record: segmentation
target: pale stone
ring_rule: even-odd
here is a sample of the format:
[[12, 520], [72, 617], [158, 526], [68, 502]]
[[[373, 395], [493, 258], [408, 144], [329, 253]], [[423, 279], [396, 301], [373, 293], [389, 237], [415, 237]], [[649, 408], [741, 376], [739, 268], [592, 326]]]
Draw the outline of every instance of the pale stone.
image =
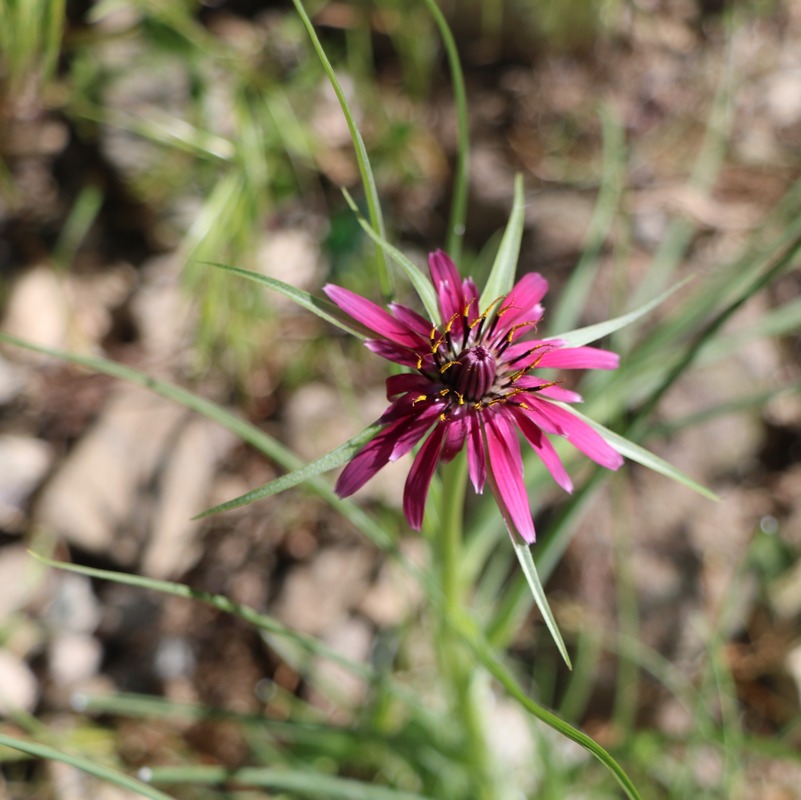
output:
[[[319, 246], [315, 238], [305, 230], [299, 229], [271, 231], [262, 242], [257, 257], [259, 271], [266, 276], [280, 280], [294, 287], [309, 290], [313, 288], [320, 282], [321, 268], [321, 255]], [[293, 308], [297, 308], [296, 304], [278, 293], [267, 289], [268, 296], [271, 303]]]
[[98, 601], [92, 589], [91, 582], [87, 576], [62, 571], [57, 574], [52, 593], [52, 598], [44, 613], [44, 617], [52, 629], [57, 632], [86, 633], [93, 632], [99, 623], [101, 615]]
[[25, 662], [16, 655], [8, 650], [2, 649], [0, 653], [0, 715], [8, 715], [16, 711], [33, 711], [39, 694], [38, 685], [35, 675]]
[[[310, 699], [312, 703], [323, 708], [337, 716], [342, 714], [342, 709], [357, 707], [363, 700], [367, 686], [364, 679], [342, 665], [325, 658], [320, 658], [313, 670], [311, 683], [313, 687]], [[337, 626], [327, 631], [322, 640], [335, 652], [352, 663], [363, 664], [368, 660], [373, 640], [372, 628], [363, 620], [351, 617], [341, 621]]]
[[0, 526], [14, 531], [23, 523], [25, 502], [43, 480], [52, 463], [53, 455], [50, 445], [38, 439], [14, 435], [2, 435], [0, 439], [0, 474], [3, 478], [0, 482]]
[[121, 387], [114, 393], [95, 426], [82, 439], [45, 490], [38, 507], [37, 523], [89, 552], [106, 554], [121, 564], [133, 564], [141, 557], [145, 574], [164, 578], [190, 566], [199, 553], [195, 538], [200, 526], [190, 518], [204, 509], [218, 461], [235, 440], [232, 434], [211, 423], [191, 416], [177, 404], [132, 386]]
[[334, 628], [342, 618], [360, 599], [366, 587], [367, 577], [373, 563], [372, 555], [365, 549], [330, 548], [319, 552], [311, 562], [295, 568], [288, 576], [276, 606], [276, 616], [289, 627], [309, 635], [319, 635]]
[[60, 686], [68, 687], [80, 685], [94, 676], [100, 665], [103, 653], [101, 645], [93, 636], [83, 633], [59, 632], [53, 638], [50, 644], [48, 657], [50, 676], [53, 681]]
[[30, 556], [25, 544], [14, 544], [0, 549], [0, 620], [9, 618], [12, 614], [25, 608], [39, 593], [49, 573], [47, 568]]
[[[63, 348], [67, 342], [69, 321], [68, 305], [64, 285], [52, 268], [45, 266], [38, 266], [22, 274], [13, 285], [7, 302], [5, 316], [0, 327], [4, 331], [33, 344], [49, 348]], [[25, 358], [33, 358], [27, 352]]]

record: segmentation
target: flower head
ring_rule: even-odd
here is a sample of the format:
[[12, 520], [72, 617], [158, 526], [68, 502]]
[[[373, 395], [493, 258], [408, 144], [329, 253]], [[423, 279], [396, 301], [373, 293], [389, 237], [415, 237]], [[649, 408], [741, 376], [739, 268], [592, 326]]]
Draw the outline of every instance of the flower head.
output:
[[525, 486], [518, 430], [536, 452], [557, 483], [570, 493], [573, 485], [547, 436], [562, 436], [600, 465], [617, 470], [623, 458], [591, 427], [552, 401], [577, 402], [582, 397], [536, 374], [539, 369], [616, 369], [618, 355], [591, 347], [569, 347], [559, 340], [532, 338], [543, 315], [542, 299], [547, 291], [547, 281], [538, 273], [525, 274], [509, 293], [480, 310], [477, 289], [472, 279], [461, 279], [455, 265], [443, 251], [429, 255], [429, 267], [441, 314], [440, 322], [427, 320], [406, 306], [391, 303], [388, 311], [346, 289], [330, 284], [323, 289], [331, 300], [355, 320], [375, 332], [377, 338], [366, 340], [367, 348], [412, 371], [387, 378], [387, 396], [391, 403], [378, 421], [386, 426], [347, 464], [335, 487], [340, 498], [353, 494], [389, 462], [400, 458], [426, 437], [415, 458], [404, 487], [404, 514], [413, 529], [421, 528], [427, 493], [437, 463], [451, 461], [466, 445], [470, 480], [480, 494], [488, 481], [510, 530], [518, 533], [526, 542], [534, 542], [535, 532]]

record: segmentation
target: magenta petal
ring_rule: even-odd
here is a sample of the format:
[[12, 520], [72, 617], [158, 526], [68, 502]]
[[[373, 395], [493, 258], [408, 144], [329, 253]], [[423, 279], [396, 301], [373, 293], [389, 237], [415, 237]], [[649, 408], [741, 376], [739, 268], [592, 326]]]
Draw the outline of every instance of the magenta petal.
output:
[[616, 470], [623, 464], [623, 457], [613, 448], [592, 428], [587, 424], [568, 411], [545, 401], [535, 399], [528, 408], [528, 414], [533, 417], [539, 417], [538, 424], [545, 419], [545, 424], [539, 425], [546, 431], [548, 422], [552, 428], [556, 428], [555, 432], [563, 436], [582, 452], [597, 463], [609, 469]]
[[545, 351], [538, 365], [541, 368], [578, 369], [616, 369], [619, 364], [619, 357], [616, 353], [592, 347], [578, 347], [574, 348], [561, 348]]
[[465, 305], [467, 312], [468, 324], [471, 324], [479, 318], [481, 311], [479, 304], [479, 296], [477, 288], [472, 278], [465, 278], [462, 283], [462, 292]]
[[457, 269], [452, 260], [441, 249], [429, 254], [429, 267], [433, 285], [437, 293], [443, 322], [445, 325], [455, 314], [461, 317], [465, 305], [465, 301], [462, 290], [462, 283]]
[[518, 322], [537, 321], [542, 318], [543, 310], [540, 302], [547, 292], [549, 282], [538, 273], [528, 273], [522, 277], [507, 296], [499, 311], [505, 330]]
[[400, 345], [414, 349], [418, 349], [426, 343], [420, 336], [413, 332], [403, 323], [373, 302], [339, 286], [328, 284], [322, 289], [332, 301], [353, 318], [378, 334]]
[[484, 436], [478, 415], [471, 413], [468, 417], [469, 430], [468, 447], [468, 468], [470, 479], [477, 494], [483, 493], [486, 476], [486, 460], [484, 442]]
[[516, 436], [510, 436], [509, 431], [515, 432], [501, 412], [491, 415], [485, 415], [487, 424], [485, 426], [491, 475], [491, 484], [500, 508], [510, 530], [514, 530], [528, 543], [535, 541], [535, 532], [521, 467], [522, 462], [519, 445]]
[[350, 496], [360, 488], [388, 463], [398, 437], [413, 420], [414, 418], [404, 417], [389, 425], [378, 434], [354, 456], [340, 475], [335, 486], [335, 493], [342, 498]]
[[419, 441], [440, 415], [440, 408], [438, 404], [432, 404], [420, 412], [414, 421], [404, 430], [397, 435], [389, 460], [396, 461], [411, 450]]
[[467, 417], [463, 414], [451, 416], [447, 421], [442, 423], [445, 427], [445, 435], [440, 457], [442, 461], [446, 463], [452, 460], [463, 448], [468, 431], [468, 424]]
[[415, 311], [403, 305], [395, 303], [391, 303], [389, 307], [396, 318], [402, 322], [426, 340], [430, 339], [430, 334], [433, 326], [432, 322], [427, 320]]
[[573, 484], [552, 444], [543, 433], [541, 429], [528, 417], [525, 410], [519, 407], [512, 406], [511, 408], [517, 423], [524, 436], [531, 445], [558, 485], [570, 494], [573, 490]]
[[376, 339], [365, 340], [365, 346], [373, 352], [395, 363], [414, 368], [416, 368], [420, 357], [412, 350], [389, 341]]
[[418, 394], [424, 394], [431, 388], [431, 381], [417, 373], [401, 373], [403, 374], [392, 375], [386, 379], [386, 387], [387, 399], [391, 399], [395, 396], [409, 392], [418, 392]]
[[403, 501], [404, 513], [409, 524], [414, 530], [419, 530], [422, 525], [427, 495], [432, 477], [437, 464], [444, 434], [444, 426], [440, 425], [434, 429], [421, 448], [415, 459], [406, 481]]
[[[548, 385], [550, 382], [534, 376], [524, 376], [515, 381], [515, 386], [519, 388], [524, 388], [543, 397], [547, 397], [559, 401], [570, 403], [580, 403], [584, 400], [581, 395], [573, 391], [565, 389], [558, 385]], [[537, 388], [543, 386], [548, 387], [541, 389]]]

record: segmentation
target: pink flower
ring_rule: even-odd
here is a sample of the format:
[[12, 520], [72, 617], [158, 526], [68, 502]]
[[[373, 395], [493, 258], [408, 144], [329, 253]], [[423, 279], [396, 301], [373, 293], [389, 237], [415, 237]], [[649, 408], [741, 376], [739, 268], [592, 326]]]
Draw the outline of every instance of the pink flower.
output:
[[529, 442], [557, 483], [570, 493], [573, 485], [547, 435], [562, 436], [600, 465], [617, 470], [623, 458], [591, 427], [551, 401], [580, 402], [581, 396], [535, 374], [538, 369], [616, 369], [618, 362], [617, 354], [590, 347], [566, 347], [562, 341], [530, 338], [543, 315], [542, 299], [547, 291], [547, 281], [537, 273], [526, 274], [509, 292], [482, 311], [474, 281], [462, 278], [446, 253], [438, 251], [429, 255], [430, 273], [438, 298], [442, 322], [430, 322], [403, 304], [391, 304], [388, 311], [346, 289], [328, 284], [323, 290], [342, 310], [378, 336], [365, 342], [369, 349], [413, 371], [387, 378], [387, 395], [391, 403], [378, 422], [386, 426], [347, 465], [334, 488], [341, 498], [353, 494], [389, 462], [400, 458], [426, 437], [413, 462], [404, 489], [404, 513], [412, 529], [421, 528], [428, 489], [438, 461], [449, 462], [466, 444], [470, 480], [480, 494], [487, 479], [509, 528], [529, 543], [535, 540], [535, 532], [525, 487], [518, 431]]

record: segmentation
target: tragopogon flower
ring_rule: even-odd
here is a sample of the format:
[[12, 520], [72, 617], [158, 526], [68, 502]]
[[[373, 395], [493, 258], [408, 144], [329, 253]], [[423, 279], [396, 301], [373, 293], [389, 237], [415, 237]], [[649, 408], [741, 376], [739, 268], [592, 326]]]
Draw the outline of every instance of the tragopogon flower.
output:
[[618, 362], [617, 354], [590, 347], [569, 347], [557, 339], [544, 340], [530, 338], [543, 315], [542, 299], [547, 291], [547, 281], [537, 273], [526, 274], [509, 292], [482, 311], [473, 279], [461, 279], [452, 260], [441, 250], [429, 255], [430, 274], [438, 297], [441, 322], [427, 320], [408, 307], [391, 303], [388, 311], [346, 289], [328, 284], [323, 291], [346, 313], [378, 335], [365, 343], [372, 351], [413, 371], [387, 378], [387, 398], [392, 402], [378, 421], [386, 426], [347, 464], [335, 487], [340, 498], [353, 494], [388, 463], [406, 454], [428, 433], [413, 462], [404, 488], [404, 514], [413, 529], [421, 528], [429, 485], [438, 462], [449, 462], [466, 444], [470, 480], [479, 494], [488, 480], [507, 525], [527, 542], [534, 542], [535, 532], [524, 480], [518, 429], [562, 488], [572, 492], [572, 483], [547, 435], [562, 436], [600, 465], [617, 470], [623, 458], [591, 427], [551, 401], [578, 402], [581, 396], [535, 374], [540, 369], [616, 369]]

